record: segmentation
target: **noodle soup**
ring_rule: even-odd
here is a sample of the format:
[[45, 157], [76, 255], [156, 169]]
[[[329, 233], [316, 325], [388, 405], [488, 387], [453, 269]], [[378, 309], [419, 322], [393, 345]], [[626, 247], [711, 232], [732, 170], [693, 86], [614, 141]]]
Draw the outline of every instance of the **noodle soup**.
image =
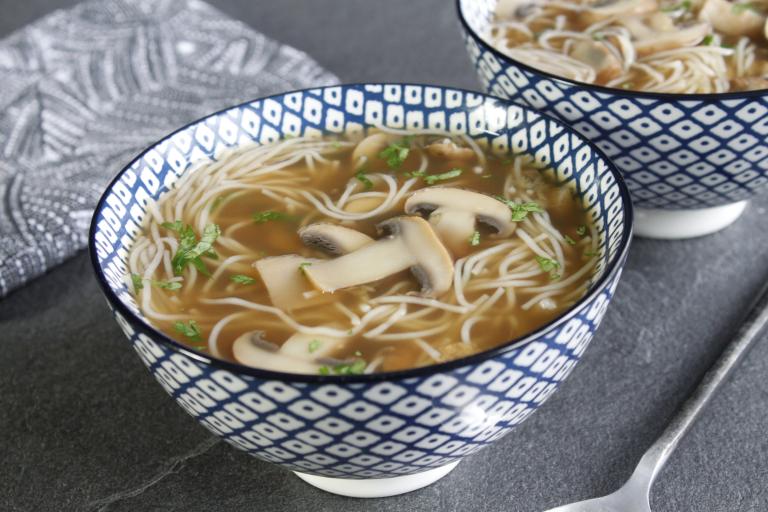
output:
[[720, 0], [541, 0], [499, 0], [489, 36], [491, 44], [498, 50], [517, 61], [543, 71], [580, 82], [632, 90], [671, 93], [717, 93], [768, 88], [768, 29], [766, 22], [768, 3]]
[[129, 256], [130, 280], [143, 314], [162, 332], [198, 350], [250, 366], [284, 372], [338, 375], [400, 370], [451, 360], [486, 350], [530, 332], [551, 321], [585, 294], [595, 265], [597, 246], [595, 233], [571, 188], [557, 185], [525, 155], [498, 155], [478, 146], [470, 137], [430, 131], [412, 132], [376, 128], [363, 137], [291, 138], [267, 145], [242, 147], [185, 174], [171, 191], [150, 207], [142, 235], [136, 241]]

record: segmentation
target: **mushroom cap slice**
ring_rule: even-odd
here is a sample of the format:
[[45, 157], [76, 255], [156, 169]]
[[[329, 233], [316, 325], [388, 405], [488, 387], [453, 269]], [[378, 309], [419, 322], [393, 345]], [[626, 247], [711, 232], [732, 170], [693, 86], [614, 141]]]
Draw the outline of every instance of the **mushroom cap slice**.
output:
[[598, 0], [586, 5], [580, 13], [580, 19], [590, 25], [609, 18], [640, 15], [652, 12], [657, 10], [657, 4], [656, 0]]
[[[746, 2], [730, 2], [726, 0], [706, 0], [699, 12], [699, 19], [710, 23], [715, 30], [731, 36], [743, 36], [758, 37], [764, 32], [766, 21], [766, 16], [749, 8], [753, 4]], [[744, 9], [734, 8], [740, 5], [745, 5]]]
[[430, 187], [415, 191], [405, 202], [405, 211], [410, 214], [419, 213], [428, 214], [430, 223], [442, 240], [456, 256], [461, 256], [470, 250], [469, 240], [476, 229], [476, 221], [485, 224], [496, 230], [496, 236], [506, 237], [512, 233], [516, 226], [511, 220], [511, 216], [508, 206], [490, 196], [469, 190], [447, 187]]
[[309, 258], [294, 254], [280, 256], [268, 257], [258, 260], [254, 265], [264, 282], [273, 305], [285, 311], [295, 310], [331, 301], [329, 297], [319, 294], [309, 297], [305, 296], [306, 291], [312, 293], [313, 289], [304, 276], [301, 270], [303, 263], [315, 264], [324, 260]]
[[[243, 334], [234, 341], [233, 348], [234, 358], [240, 363], [251, 367], [291, 373], [317, 374], [321, 365], [317, 360], [322, 357], [326, 357], [333, 353], [344, 341], [343, 339], [297, 333], [293, 335], [280, 346], [270, 347], [271, 343], [263, 339], [263, 331], [251, 331]], [[310, 353], [310, 345], [313, 341], [317, 341], [317, 348]]]
[[336, 255], [340, 255], [355, 251], [361, 247], [374, 241], [372, 238], [356, 230], [339, 225], [327, 223], [312, 224], [300, 229], [298, 233], [300, 238], [305, 245], [309, 247], [320, 249], [330, 254]]
[[305, 275], [320, 291], [332, 293], [337, 290], [374, 282], [410, 268], [421, 285], [423, 295], [438, 295], [450, 289], [453, 276], [453, 265], [450, 256], [427, 222], [419, 217], [396, 217], [380, 223], [378, 227], [386, 236], [355, 251], [331, 260], [324, 261], [305, 268]]
[[431, 156], [459, 164], [465, 164], [477, 160], [477, 155], [473, 149], [459, 146], [449, 139], [431, 143], [424, 148], [427, 153]]

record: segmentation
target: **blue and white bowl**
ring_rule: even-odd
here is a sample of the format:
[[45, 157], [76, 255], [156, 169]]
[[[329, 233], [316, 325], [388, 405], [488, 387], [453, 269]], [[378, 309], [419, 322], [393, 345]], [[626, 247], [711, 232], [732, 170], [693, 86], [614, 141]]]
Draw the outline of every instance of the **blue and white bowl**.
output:
[[488, 93], [549, 114], [566, 122], [600, 148], [620, 169], [631, 192], [636, 209], [635, 234], [657, 238], [684, 238], [716, 232], [735, 221], [743, 211], [749, 198], [758, 193], [768, 182], [768, 90], [711, 94], [664, 94], [613, 89], [577, 82], [541, 71], [516, 61], [493, 48], [485, 38], [498, 0], [457, 0], [457, 9], [469, 54], [484, 88]]
[[[501, 100], [473, 92], [434, 86], [376, 84], [336, 86], [292, 92], [244, 103], [192, 123], [153, 145], [122, 171], [107, 188], [96, 209], [90, 230], [90, 250], [94, 269], [116, 319], [144, 364], [170, 396], [203, 426], [238, 449], [296, 472], [311, 484], [336, 493], [357, 496], [392, 495], [422, 487], [445, 475], [463, 458], [500, 439], [537, 409], [571, 372], [591, 340], [614, 293], [628, 249], [632, 222], [629, 194], [618, 172], [599, 150], [555, 120]], [[480, 143], [533, 155], [542, 166], [550, 167], [557, 180], [572, 185], [599, 232], [600, 257], [588, 294], [563, 315], [525, 338], [511, 340], [501, 347], [455, 361], [407, 371], [357, 376], [295, 375], [251, 368], [202, 354], [158, 332], [140, 312], [125, 282], [127, 254], [147, 214], [147, 203], [162, 197], [179, 177], [193, 166], [236, 146], [268, 143], [285, 136], [362, 131], [375, 124], [399, 128], [435, 128], [469, 134]]]

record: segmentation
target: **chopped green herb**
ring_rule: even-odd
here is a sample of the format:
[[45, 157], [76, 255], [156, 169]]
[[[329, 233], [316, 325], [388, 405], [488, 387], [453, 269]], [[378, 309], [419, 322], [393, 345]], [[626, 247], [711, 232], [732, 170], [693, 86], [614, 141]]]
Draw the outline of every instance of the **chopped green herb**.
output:
[[315, 339], [314, 339], [312, 340], [311, 340], [308, 346], [308, 350], [310, 354], [316, 351], [320, 348], [322, 344], [319, 340]]
[[152, 280], [151, 283], [152, 285], [162, 289], [166, 289], [170, 291], [174, 291], [178, 290], [182, 288], [182, 283], [177, 281], [166, 281]]
[[131, 276], [132, 284], [135, 292], [137, 293], [144, 288], [143, 283], [141, 276], [137, 274], [132, 273]]
[[674, 5], [662, 8], [661, 11], [664, 12], [672, 12], [680, 10], [684, 10], [686, 11], [690, 10], [691, 6], [691, 0], [683, 0], [681, 3]]
[[354, 353], [355, 356], [358, 357], [362, 357], [362, 352], [358, 350], [357, 349]]
[[176, 275], [181, 275], [186, 267], [191, 263], [198, 271], [207, 276], [211, 275], [201, 258], [203, 256], [216, 258], [218, 257], [213, 249], [212, 245], [221, 233], [219, 226], [215, 224], [210, 224], [205, 227], [200, 241], [198, 241], [194, 231], [191, 226], [184, 224], [180, 221], [176, 221], [172, 223], [163, 223], [163, 227], [171, 230], [177, 232], [179, 239], [179, 245], [177, 250], [172, 259], [172, 266]]
[[591, 257], [590, 258], [598, 255], [599, 254], [595, 251], [592, 250], [588, 250], [584, 252], [584, 256], [589, 257]]
[[576, 245], [576, 242], [572, 238], [567, 235], [564, 235], [564, 239], [567, 244], [570, 245]]
[[253, 213], [252, 217], [255, 223], [264, 223], [269, 221], [278, 220], [283, 221], [292, 220], [293, 217], [285, 213], [272, 210], [267, 210]]
[[734, 49], [735, 47], [734, 45], [730, 44], [720, 44], [721, 48], [730, 49]]
[[202, 341], [200, 328], [195, 320], [191, 320], [187, 323], [180, 321], [175, 322], [174, 327], [177, 331], [187, 337], [193, 341]]
[[333, 141], [331, 144], [332, 148], [336, 149], [340, 149], [341, 145], [342, 144], [338, 141]]
[[760, 12], [756, 4], [752, 2], [746, 2], [744, 3], [736, 3], [732, 5], [731, 9], [733, 13], [738, 15], [743, 13], [747, 11]]
[[318, 373], [321, 375], [329, 375], [330, 373], [330, 369], [326, 366], [322, 366], [318, 369]]
[[298, 267], [299, 271], [303, 274], [305, 274], [305, 268], [312, 265], [312, 263], [310, 262], [301, 262]]
[[708, 46], [712, 44], [714, 37], [712, 34], [707, 34], [703, 39], [701, 44], [705, 46]]
[[460, 176], [463, 172], [462, 169], [454, 168], [446, 172], [434, 175], [430, 175], [424, 176], [424, 181], [429, 185], [433, 185], [435, 182], [447, 180]]
[[230, 281], [243, 285], [250, 285], [256, 282], [255, 278], [246, 275], [240, 274], [232, 275], [230, 277]]
[[595, 32], [597, 33], [593, 33], [592, 36], [593, 40], [599, 41], [603, 41], [605, 39], [605, 35], [604, 34], [600, 32]]
[[536, 259], [541, 269], [545, 272], [550, 272], [559, 268], [560, 264], [555, 260], [537, 255]]
[[410, 151], [411, 137], [405, 137], [399, 142], [392, 143], [378, 154], [379, 158], [383, 159], [391, 169], [399, 169], [407, 158]]
[[584, 237], [587, 235], [587, 227], [584, 225], [580, 225], [576, 228], [576, 232], [579, 236]]
[[181, 220], [177, 220], [173, 222], [164, 222], [160, 225], [167, 229], [177, 232], [181, 232], [184, 227], [184, 225], [182, 221]]
[[318, 369], [319, 375], [329, 375], [333, 373], [337, 375], [358, 375], [363, 374], [367, 364], [364, 359], [357, 359], [351, 363], [338, 364], [332, 367], [322, 366]]
[[412, 178], [422, 178], [428, 175], [427, 174], [427, 173], [423, 171], [414, 171], [410, 172], [406, 172], [403, 174], [407, 177]]
[[476, 246], [480, 244], [480, 232], [478, 231], [474, 231], [474, 232], [469, 239], [469, 244], [472, 246]]
[[626, 90], [633, 88], [633, 83], [631, 82], [626, 82], [622, 84], [621, 87]]
[[529, 213], [543, 213], [545, 210], [541, 206], [534, 202], [517, 203], [502, 196], [495, 196], [495, 198], [504, 203], [511, 209], [511, 220], [515, 222], [520, 222], [526, 218]]
[[361, 182], [365, 190], [369, 190], [373, 187], [373, 183], [366, 175], [365, 171], [361, 169], [355, 173], [355, 178]]

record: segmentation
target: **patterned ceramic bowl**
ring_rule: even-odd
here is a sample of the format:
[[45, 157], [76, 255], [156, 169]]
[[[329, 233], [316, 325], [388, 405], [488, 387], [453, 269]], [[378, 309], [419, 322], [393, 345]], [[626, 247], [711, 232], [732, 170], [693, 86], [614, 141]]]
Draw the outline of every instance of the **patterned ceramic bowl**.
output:
[[768, 90], [719, 94], [679, 95], [628, 91], [575, 82], [540, 71], [509, 58], [492, 47], [485, 39], [497, 0], [457, 0], [457, 8], [468, 50], [484, 88], [491, 94], [552, 115], [568, 123], [607, 154], [622, 172], [631, 193], [636, 209], [635, 234], [657, 238], [686, 238], [715, 232], [734, 222], [744, 210], [748, 199], [768, 182]]
[[[543, 403], [573, 369], [599, 325], [619, 279], [631, 235], [632, 218], [628, 192], [618, 172], [597, 149], [557, 121], [503, 101], [477, 93], [434, 86], [408, 85], [346, 85], [293, 92], [245, 103], [192, 123], [149, 148], [115, 178], [97, 205], [90, 232], [90, 250], [95, 271], [117, 321], [147, 368], [174, 400], [206, 428], [235, 447], [294, 471], [313, 485], [336, 493], [358, 496], [381, 496], [401, 493], [427, 485], [449, 472], [463, 458], [505, 435]], [[267, 143], [285, 136], [327, 132], [354, 132], [381, 124], [399, 128], [430, 127], [471, 134], [479, 143], [530, 154], [560, 180], [575, 190], [599, 231], [600, 258], [588, 292], [572, 309], [534, 333], [487, 352], [451, 362], [407, 371], [357, 376], [294, 375], [251, 368], [209, 357], [163, 335], [143, 317], [125, 283], [127, 253], [147, 212], [147, 202], [162, 197], [173, 183], [193, 165], [235, 146]]]

